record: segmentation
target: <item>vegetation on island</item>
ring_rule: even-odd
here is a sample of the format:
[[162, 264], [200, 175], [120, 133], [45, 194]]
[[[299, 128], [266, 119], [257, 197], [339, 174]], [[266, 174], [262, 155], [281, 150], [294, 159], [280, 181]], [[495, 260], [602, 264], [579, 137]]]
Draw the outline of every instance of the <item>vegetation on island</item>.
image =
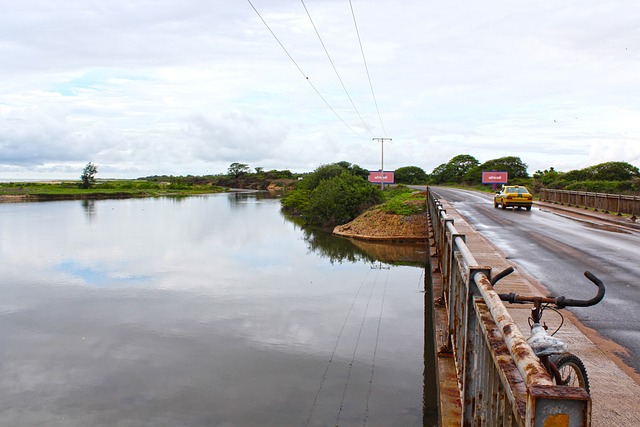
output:
[[288, 214], [300, 218], [304, 224], [325, 227], [330, 227], [350, 221], [368, 208], [382, 202], [382, 190], [368, 182], [368, 171], [356, 165], [346, 162], [339, 162], [318, 167], [315, 171], [303, 177], [297, 184], [295, 189], [284, 195], [281, 202], [283, 211]]
[[384, 191], [380, 190], [377, 185], [372, 185], [368, 180], [369, 171], [358, 166], [344, 161], [318, 167], [314, 172], [306, 175], [297, 184], [294, 190], [284, 195], [282, 199], [282, 208], [285, 213], [300, 218], [304, 224], [326, 228], [332, 228], [337, 225], [347, 223], [372, 207], [377, 206], [386, 213], [400, 215], [411, 215], [424, 211], [424, 194], [416, 196], [416, 191], [404, 186], [395, 186]]

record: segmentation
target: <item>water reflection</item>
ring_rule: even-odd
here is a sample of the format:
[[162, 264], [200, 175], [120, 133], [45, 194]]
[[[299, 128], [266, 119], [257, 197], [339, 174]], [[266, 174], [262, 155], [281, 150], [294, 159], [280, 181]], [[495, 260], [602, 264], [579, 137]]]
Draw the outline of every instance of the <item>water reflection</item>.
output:
[[427, 250], [424, 242], [414, 243], [398, 243], [352, 239], [335, 236], [322, 230], [306, 228], [302, 230], [305, 240], [308, 244], [309, 249], [329, 259], [331, 263], [354, 262], [372, 262], [376, 261], [394, 265], [402, 264], [423, 267], [425, 262]]
[[353, 263], [361, 261], [368, 262], [372, 262], [377, 259], [372, 256], [368, 255], [368, 253], [352, 243], [350, 239], [338, 238], [325, 231], [313, 228], [305, 228], [300, 231], [302, 231], [304, 240], [307, 242], [309, 250], [329, 259], [332, 264], [337, 263], [349, 262]]
[[96, 213], [95, 204], [95, 200], [82, 200], [81, 204], [85, 212], [86, 217], [89, 222], [91, 222], [95, 217]]
[[[0, 425], [95, 426], [284, 426], [317, 425], [339, 425], [423, 426], [424, 349], [422, 345], [424, 301], [414, 285], [422, 279], [422, 268], [389, 265], [380, 250], [376, 256], [351, 241], [316, 232], [305, 232], [282, 217], [278, 200], [260, 196], [222, 194], [182, 199], [139, 199], [94, 201], [90, 221], [86, 221], [87, 208], [79, 201], [45, 203], [0, 204], [0, 379]], [[391, 268], [371, 269], [371, 263]]]
[[277, 192], [263, 191], [255, 191], [246, 191], [234, 192], [229, 194], [228, 200], [231, 205], [235, 207], [257, 202], [264, 201], [279, 199], [282, 194]]

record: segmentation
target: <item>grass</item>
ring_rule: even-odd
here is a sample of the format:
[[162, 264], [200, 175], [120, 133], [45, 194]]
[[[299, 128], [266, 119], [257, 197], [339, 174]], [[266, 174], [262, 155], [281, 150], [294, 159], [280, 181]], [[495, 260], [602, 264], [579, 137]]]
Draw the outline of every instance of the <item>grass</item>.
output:
[[426, 210], [426, 195], [421, 192], [417, 192], [414, 190], [405, 186], [398, 186], [384, 192], [385, 202], [380, 207], [381, 210], [386, 213], [400, 215], [412, 215], [421, 213]]
[[95, 185], [87, 189], [81, 188], [78, 181], [34, 182], [0, 183], [0, 195], [21, 196], [37, 199], [64, 199], [87, 198], [113, 198], [136, 197], [154, 197], [168, 195], [191, 195], [221, 192], [226, 191], [221, 187], [204, 184], [151, 182], [143, 180], [107, 180], [103, 181], [97, 181]]

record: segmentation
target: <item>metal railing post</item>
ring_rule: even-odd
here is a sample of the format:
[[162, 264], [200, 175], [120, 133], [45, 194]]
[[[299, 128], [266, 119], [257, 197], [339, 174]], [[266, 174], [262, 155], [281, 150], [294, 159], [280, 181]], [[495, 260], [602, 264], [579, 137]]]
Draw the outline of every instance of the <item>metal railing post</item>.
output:
[[441, 246], [438, 251], [439, 261], [446, 273], [443, 277], [443, 284], [446, 288], [445, 306], [448, 310], [448, 326], [449, 340], [456, 369], [456, 379], [463, 407], [461, 425], [513, 425], [524, 426], [572, 425], [590, 426], [591, 400], [586, 391], [580, 388], [554, 385], [546, 371], [518, 328], [490, 283], [491, 268], [478, 265], [466, 244], [466, 236], [456, 231], [453, 219], [437, 206], [434, 195], [428, 191], [429, 210], [436, 244]]

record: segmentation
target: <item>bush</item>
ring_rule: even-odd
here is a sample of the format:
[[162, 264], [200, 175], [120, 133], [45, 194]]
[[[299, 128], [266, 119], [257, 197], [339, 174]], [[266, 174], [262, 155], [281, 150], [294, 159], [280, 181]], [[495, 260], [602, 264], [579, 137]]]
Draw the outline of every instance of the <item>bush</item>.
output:
[[309, 210], [309, 202], [310, 192], [306, 190], [302, 189], [298, 189], [286, 194], [281, 200], [281, 206], [284, 211], [289, 213], [293, 215], [301, 215]]
[[424, 193], [416, 192], [406, 187], [401, 186], [391, 191], [385, 192], [385, 198], [387, 201], [381, 206], [381, 210], [386, 213], [400, 215], [412, 215], [424, 212], [426, 209], [426, 196]]
[[381, 202], [382, 198], [380, 190], [363, 179], [348, 172], [344, 172], [338, 176], [322, 181], [310, 194], [308, 209], [304, 216], [311, 223], [327, 227], [349, 222], [370, 207]]
[[571, 183], [565, 186], [564, 190], [604, 193], [619, 194], [637, 192], [638, 190], [637, 186], [631, 181], [581, 181]]
[[321, 166], [313, 173], [306, 176], [299, 184], [295, 190], [285, 195], [281, 201], [282, 208], [286, 213], [300, 216], [306, 224], [329, 227], [349, 222], [371, 206], [381, 203], [382, 199], [382, 192], [362, 177], [361, 168], [341, 161], [341, 163]]

